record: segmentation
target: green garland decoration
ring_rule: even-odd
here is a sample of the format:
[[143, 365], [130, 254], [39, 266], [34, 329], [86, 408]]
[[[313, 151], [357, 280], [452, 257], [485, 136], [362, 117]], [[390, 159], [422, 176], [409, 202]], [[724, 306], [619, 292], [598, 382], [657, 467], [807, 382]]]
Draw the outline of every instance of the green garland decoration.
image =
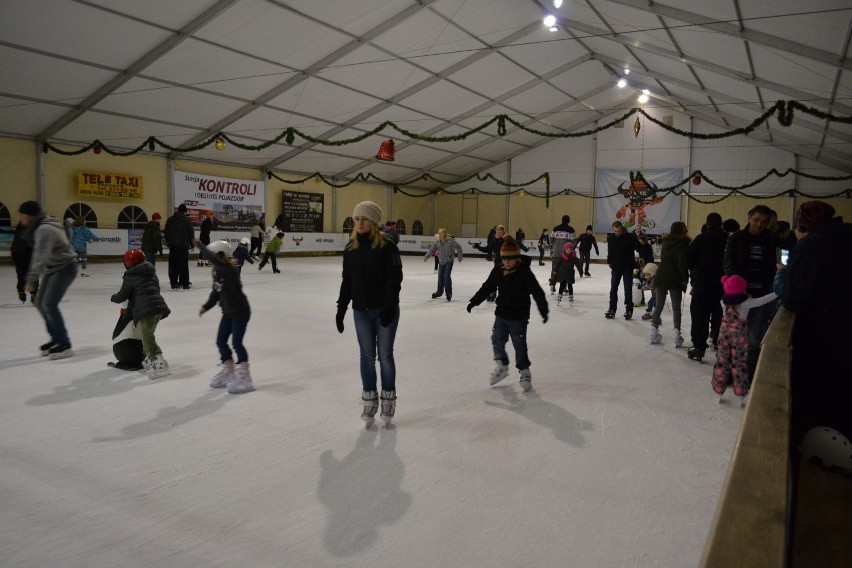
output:
[[665, 130], [688, 138], [705, 140], [726, 138], [750, 133], [765, 123], [775, 114], [781, 126], [788, 127], [793, 123], [795, 111], [799, 111], [822, 120], [852, 125], [852, 116], [842, 117], [820, 111], [794, 100], [789, 101], [779, 100], [756, 119], [748, 126], [719, 133], [705, 134], [686, 131], [667, 125], [651, 116], [644, 109], [634, 108], [618, 118], [596, 128], [572, 133], [561, 133], [547, 132], [525, 126], [507, 115], [498, 115], [474, 128], [454, 136], [426, 136], [405, 129], [391, 121], [386, 121], [356, 137], [339, 140], [329, 140], [313, 137], [291, 126], [272, 139], [257, 145], [240, 143], [222, 132], [215, 133], [200, 143], [187, 147], [173, 146], [153, 136], [149, 137], [137, 147], [124, 152], [113, 149], [98, 139], [77, 150], [63, 150], [45, 140], [42, 144], [43, 153], [53, 152], [66, 156], [80, 155], [92, 150], [103, 151], [112, 156], [123, 157], [134, 155], [144, 150], [155, 151], [158, 147], [173, 153], [190, 153], [206, 148], [220, 139], [242, 150], [259, 151], [284, 141], [287, 145], [293, 145], [297, 137], [313, 144], [325, 146], [342, 146], [360, 142], [389, 128], [412, 140], [431, 143], [446, 143], [464, 140], [496, 123], [498, 136], [505, 136], [507, 132], [507, 123], [522, 131], [548, 138], [577, 138], [592, 135], [612, 127], [637, 113]]

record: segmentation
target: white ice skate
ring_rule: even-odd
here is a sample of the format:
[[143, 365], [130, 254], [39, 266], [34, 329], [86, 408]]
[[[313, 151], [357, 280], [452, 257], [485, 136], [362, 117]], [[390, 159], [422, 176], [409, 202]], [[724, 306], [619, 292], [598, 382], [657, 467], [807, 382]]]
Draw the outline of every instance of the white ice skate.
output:
[[681, 348], [683, 345], [683, 339], [682, 337], [679, 329], [675, 328], [673, 331], [673, 339], [674, 347], [677, 348]]
[[362, 396], [361, 403], [363, 407], [361, 417], [366, 422], [366, 428], [369, 428], [374, 422], [374, 418], [378, 409], [379, 404], [378, 401], [378, 392], [374, 390], [372, 391], [363, 391]]
[[395, 409], [397, 396], [395, 390], [382, 390], [380, 399], [381, 407], [381, 411], [380, 416], [387, 426], [389, 425], [395, 414]]
[[659, 332], [657, 326], [651, 326], [651, 328], [649, 340], [652, 345], [656, 344], [660, 344], [662, 340], [662, 337]]
[[238, 394], [247, 393], [255, 390], [252, 383], [252, 378], [250, 374], [249, 362], [245, 361], [234, 366], [234, 379], [227, 383], [227, 389], [229, 394]]
[[562, 297], [563, 297], [562, 294], [558, 294], [557, 297], [557, 306], [561, 305]]
[[228, 383], [234, 380], [234, 363], [231, 359], [226, 361], [222, 362], [220, 371], [211, 379], [209, 384], [210, 388], [223, 388], [227, 387]]
[[574, 299], [573, 295], [569, 295], [568, 297], [569, 305], [573, 307], [574, 301]]
[[498, 383], [507, 377], [509, 372], [509, 366], [498, 361], [496, 367], [490, 375], [489, 379], [490, 385], [494, 385]]
[[159, 354], [154, 357], [149, 363], [149, 366], [147, 370], [148, 379], [153, 380], [167, 376], [171, 374], [169, 366], [165, 359]]

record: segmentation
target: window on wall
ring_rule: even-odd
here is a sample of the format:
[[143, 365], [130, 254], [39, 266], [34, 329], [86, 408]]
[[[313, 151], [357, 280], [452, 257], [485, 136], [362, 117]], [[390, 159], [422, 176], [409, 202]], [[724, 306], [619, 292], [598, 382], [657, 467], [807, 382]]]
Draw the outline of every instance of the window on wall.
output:
[[93, 209], [84, 203], [74, 203], [65, 212], [63, 219], [71, 218], [76, 220], [79, 217], [83, 218], [85, 225], [91, 228], [98, 228], [98, 223], [97, 216]]
[[418, 220], [415, 220], [412, 227], [412, 235], [424, 235], [423, 230], [424, 230], [422, 222]]
[[127, 229], [144, 228], [144, 227], [148, 220], [147, 216], [142, 208], [135, 206], [129, 206], [122, 209], [118, 216], [118, 229]]
[[406, 232], [406, 226], [404, 220], [400, 219], [398, 219], [396, 223], [398, 232], [401, 236], [402, 235], [408, 234]]
[[352, 233], [350, 232], [354, 229], [355, 223], [354, 225], [354, 220], [352, 217], [348, 217], [344, 220], [343, 227], [343, 232], [347, 234]]
[[11, 213], [8, 209], [4, 204], [0, 203], [0, 226], [7, 227], [12, 225]]

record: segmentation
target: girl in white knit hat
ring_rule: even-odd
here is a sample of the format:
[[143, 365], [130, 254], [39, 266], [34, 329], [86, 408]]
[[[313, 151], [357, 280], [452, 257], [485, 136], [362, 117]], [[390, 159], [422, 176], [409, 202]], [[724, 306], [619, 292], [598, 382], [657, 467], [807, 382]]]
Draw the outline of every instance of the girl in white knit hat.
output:
[[[339, 333], [344, 332], [344, 316], [351, 300], [354, 323], [360, 350], [360, 369], [362, 384], [362, 417], [368, 428], [372, 425], [377, 409], [381, 405], [381, 417], [388, 425], [395, 415], [396, 391], [396, 375], [393, 347], [400, 314], [398, 305], [403, 275], [401, 261], [398, 248], [388, 236], [380, 231], [379, 224], [384, 215], [380, 206], [370, 201], [365, 201], [356, 205], [352, 215], [355, 225], [343, 255], [343, 275], [337, 306], [336, 323]], [[381, 396], [377, 392], [378, 380], [375, 365], [377, 354], [380, 368]]]

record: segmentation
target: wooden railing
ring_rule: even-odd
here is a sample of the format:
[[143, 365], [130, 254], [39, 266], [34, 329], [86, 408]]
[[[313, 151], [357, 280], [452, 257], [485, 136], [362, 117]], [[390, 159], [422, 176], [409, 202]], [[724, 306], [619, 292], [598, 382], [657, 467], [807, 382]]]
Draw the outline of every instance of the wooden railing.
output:
[[790, 409], [791, 339], [795, 314], [782, 309], [773, 320], [761, 344], [761, 352], [740, 431], [700, 564], [702, 568], [729, 568], [735, 566], [756, 566], [771, 568], [787, 567], [791, 508]]

